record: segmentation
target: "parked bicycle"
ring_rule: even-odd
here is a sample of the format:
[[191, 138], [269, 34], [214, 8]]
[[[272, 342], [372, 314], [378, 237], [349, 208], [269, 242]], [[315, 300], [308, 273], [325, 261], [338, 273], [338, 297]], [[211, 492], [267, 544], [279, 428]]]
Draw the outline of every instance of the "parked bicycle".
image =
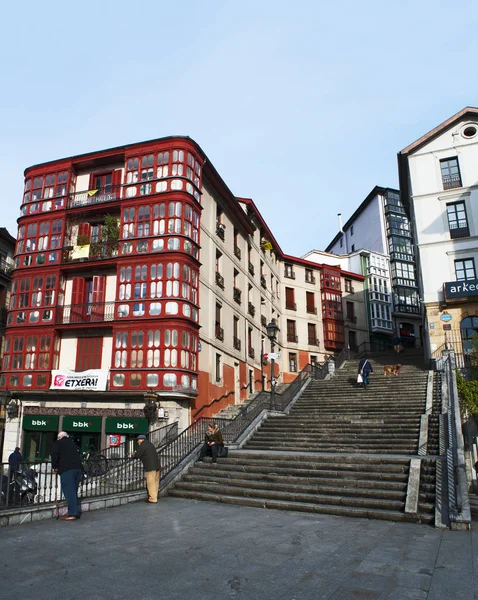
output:
[[109, 465], [108, 460], [104, 455], [97, 451], [91, 449], [83, 455], [83, 473], [85, 478], [92, 477], [96, 477], [101, 476], [107, 473], [109, 469]]

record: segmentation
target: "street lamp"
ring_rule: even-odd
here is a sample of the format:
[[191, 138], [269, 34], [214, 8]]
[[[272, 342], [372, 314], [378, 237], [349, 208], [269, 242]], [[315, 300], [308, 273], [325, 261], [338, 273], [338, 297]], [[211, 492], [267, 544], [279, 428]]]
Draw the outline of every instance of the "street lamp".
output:
[[11, 394], [8, 389], [0, 393], [0, 407], [3, 407], [3, 417], [1, 425], [0, 436], [0, 463], [3, 455], [3, 448], [4, 444], [6, 421], [7, 415], [6, 406], [10, 403], [11, 399]]
[[277, 333], [279, 328], [273, 318], [270, 323], [266, 327], [267, 335], [271, 343], [271, 396], [270, 409], [275, 411], [275, 361], [273, 356], [274, 352], [274, 344], [276, 340]]

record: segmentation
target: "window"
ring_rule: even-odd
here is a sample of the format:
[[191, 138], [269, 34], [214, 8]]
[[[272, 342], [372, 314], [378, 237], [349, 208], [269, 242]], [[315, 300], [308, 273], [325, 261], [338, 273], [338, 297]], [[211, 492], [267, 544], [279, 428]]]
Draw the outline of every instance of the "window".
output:
[[351, 247], [351, 252], [354, 252], [355, 250], [355, 246], [353, 243]]
[[343, 237], [341, 237], [340, 240], [340, 248], [344, 247], [343, 246]]
[[476, 279], [476, 274], [475, 270], [474, 259], [470, 258], [469, 259], [457, 260], [455, 262], [455, 275], [457, 281], [463, 280], [467, 281]]
[[296, 333], [296, 321], [294, 320], [287, 320], [287, 340], [288, 342], [297, 343], [298, 339]]
[[87, 337], [83, 338], [78, 338], [76, 364], [75, 371], [82, 371], [90, 369], [100, 369], [101, 365], [103, 341], [102, 337]]
[[284, 267], [284, 275], [285, 277], [295, 279], [295, 275], [293, 270], [293, 266], [290, 264], [285, 264]]
[[308, 323], [308, 344], [311, 345], [317, 345], [317, 343], [316, 324], [310, 323]]
[[467, 317], [462, 320], [460, 324], [460, 329], [463, 349], [463, 353], [466, 355], [472, 354], [476, 341], [478, 334], [478, 317], [474, 316], [470, 317]]
[[355, 323], [356, 322], [356, 318], [354, 308], [354, 303], [352, 302], [347, 301], [346, 304], [346, 317], [351, 323]]
[[455, 203], [447, 204], [447, 216], [451, 239], [466, 237], [470, 236], [469, 230], [465, 206], [465, 202], [457, 202]]
[[350, 235], [353, 236], [354, 234], [354, 226], [352, 225], [350, 229]]
[[443, 188], [445, 190], [454, 188], [461, 187], [461, 177], [457, 157], [445, 159], [440, 161], [441, 174], [442, 178]]
[[221, 355], [217, 353], [216, 352], [215, 359], [215, 380], [218, 384], [221, 380]]
[[285, 292], [285, 306], [287, 310], [296, 310], [297, 307], [295, 301], [294, 292], [294, 288], [285, 287]]
[[297, 372], [297, 354], [295, 353], [289, 353], [289, 372]]
[[311, 269], [305, 269], [305, 281], [309, 283], [315, 283], [315, 279], [313, 274], [313, 270]]
[[344, 283], [345, 287], [345, 292], [352, 293], [353, 293], [352, 281], [349, 279], [345, 279]]
[[316, 314], [315, 299], [315, 294], [312, 292], [306, 292], [306, 309], [308, 313]]

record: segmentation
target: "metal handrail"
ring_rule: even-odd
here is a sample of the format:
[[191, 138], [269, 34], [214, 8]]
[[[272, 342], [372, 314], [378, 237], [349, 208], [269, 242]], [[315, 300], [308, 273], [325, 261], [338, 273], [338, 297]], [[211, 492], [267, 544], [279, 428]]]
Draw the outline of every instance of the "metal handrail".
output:
[[57, 324], [79, 324], [84, 323], [107, 322], [114, 320], [115, 302], [104, 302], [102, 303], [91, 303], [72, 305], [58, 306], [55, 322]]

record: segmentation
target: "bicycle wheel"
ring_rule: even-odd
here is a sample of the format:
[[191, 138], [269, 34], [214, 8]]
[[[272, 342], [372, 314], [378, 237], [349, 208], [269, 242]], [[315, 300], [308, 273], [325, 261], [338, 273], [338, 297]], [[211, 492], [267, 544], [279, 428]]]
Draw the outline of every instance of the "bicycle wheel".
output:
[[86, 463], [85, 467], [85, 471], [88, 476], [94, 477], [104, 475], [108, 470], [108, 459], [103, 455], [99, 454], [97, 455], [92, 455]]

